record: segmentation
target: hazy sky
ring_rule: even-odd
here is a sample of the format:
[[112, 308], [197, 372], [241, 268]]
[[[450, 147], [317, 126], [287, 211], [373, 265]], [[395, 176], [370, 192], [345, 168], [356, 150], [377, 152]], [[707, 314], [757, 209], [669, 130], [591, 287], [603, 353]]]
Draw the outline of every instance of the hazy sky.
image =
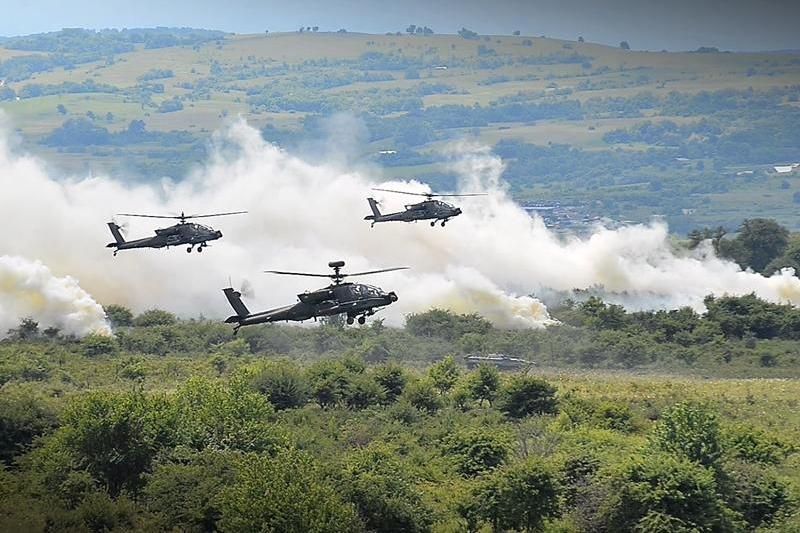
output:
[[381, 32], [402, 30], [410, 23], [430, 26], [438, 33], [455, 33], [462, 25], [481, 33], [509, 34], [516, 29], [530, 35], [543, 35], [572, 39], [580, 35], [590, 41], [614, 44], [626, 39], [634, 49], [684, 50], [710, 45], [729, 50], [757, 50], [800, 49], [800, 0], [412, 0], [389, 2], [373, 0], [314, 0], [308, 1], [264, 0], [0, 0], [0, 35], [8, 36], [56, 30], [65, 27], [107, 28], [111, 27], [191, 26], [245, 33], [294, 30], [301, 25], [318, 26], [324, 31], [345, 28], [350, 31]]

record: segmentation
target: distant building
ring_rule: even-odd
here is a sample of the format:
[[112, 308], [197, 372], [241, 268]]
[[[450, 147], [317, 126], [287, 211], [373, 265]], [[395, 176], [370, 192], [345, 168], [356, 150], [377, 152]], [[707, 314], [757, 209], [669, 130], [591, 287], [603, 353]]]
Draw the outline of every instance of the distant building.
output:
[[518, 358], [511, 357], [503, 354], [488, 354], [486, 355], [470, 355], [465, 357], [466, 364], [469, 369], [472, 369], [481, 364], [489, 364], [503, 370], [510, 370], [519, 369], [535, 363]]
[[799, 167], [800, 167], [800, 163], [795, 163], [790, 165], [776, 166], [773, 167], [776, 173], [782, 174], [786, 173], [790, 173], [794, 171]]

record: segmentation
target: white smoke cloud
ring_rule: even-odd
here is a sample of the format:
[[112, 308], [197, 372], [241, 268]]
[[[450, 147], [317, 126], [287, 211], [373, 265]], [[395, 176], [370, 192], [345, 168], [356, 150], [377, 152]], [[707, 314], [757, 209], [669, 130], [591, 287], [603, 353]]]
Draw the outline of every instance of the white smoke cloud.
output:
[[[372, 227], [362, 218], [370, 212], [365, 197], [376, 196], [384, 210], [401, 209], [406, 197], [370, 191], [376, 185], [413, 191], [428, 191], [424, 183], [386, 183], [375, 171], [353, 171], [343, 161], [310, 164], [263, 141], [258, 131], [237, 121], [216, 138], [230, 149], [216, 151], [207, 164], [179, 183], [135, 185], [104, 177], [76, 178], [64, 181], [53, 180], [35, 158], [17, 154], [0, 134], [0, 213], [10, 231], [0, 232], [0, 251], [44, 262], [59, 276], [72, 275], [100, 302], [125, 304], [138, 311], [158, 306], [186, 316], [224, 317], [231, 313], [220, 290], [232, 276], [235, 286], [247, 278], [251, 310], [260, 310], [293, 302], [298, 291], [319, 287], [312, 279], [277, 277], [258, 273], [268, 268], [326, 272], [328, 260], [345, 259], [350, 270], [409, 265], [412, 269], [363, 279], [399, 294], [399, 301], [382, 312], [391, 324], [402, 324], [404, 314], [439, 306], [462, 312], [479, 312], [503, 327], [540, 327], [551, 322], [544, 304], [528, 295], [597, 287], [631, 307], [672, 307], [686, 304], [701, 309], [704, 295], [755, 293], [769, 300], [800, 303], [800, 281], [786, 271], [769, 278], [740, 270], [735, 264], [718, 259], [706, 250], [682, 255], [671, 248], [666, 227], [657, 223], [614, 230], [598, 228], [590, 238], [562, 240], [509, 199], [501, 187], [502, 162], [484, 147], [457, 145], [451, 154], [462, 192], [490, 191], [490, 196], [457, 199], [465, 213], [442, 228], [419, 224], [385, 223]], [[116, 259], [104, 245], [112, 240], [105, 224], [117, 212], [164, 213], [226, 211], [248, 209], [249, 215], [213, 219], [212, 225], [226, 235], [201, 254], [188, 254], [180, 249], [122, 251]], [[129, 238], [152, 235], [152, 220], [130, 219]]]
[[69, 277], [55, 277], [48, 267], [37, 261], [29, 261], [20, 257], [0, 256], [0, 338], [10, 329], [18, 325], [22, 317], [33, 317], [43, 329], [55, 327], [64, 332], [81, 336], [89, 333], [110, 334], [110, 329], [106, 321], [102, 307], [93, 300], [90, 295], [80, 288], [76, 279]]

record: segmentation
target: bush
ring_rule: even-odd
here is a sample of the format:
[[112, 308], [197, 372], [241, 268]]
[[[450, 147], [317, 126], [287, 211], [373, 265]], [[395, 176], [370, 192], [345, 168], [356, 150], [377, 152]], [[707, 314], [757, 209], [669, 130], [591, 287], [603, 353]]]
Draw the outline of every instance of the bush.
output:
[[681, 456], [705, 466], [713, 465], [721, 455], [721, 451], [719, 431], [716, 415], [706, 407], [689, 402], [684, 402], [677, 405], [667, 411], [655, 428], [652, 437], [654, 444], [661, 450]]
[[48, 432], [57, 426], [57, 421], [55, 413], [43, 400], [28, 393], [6, 389], [0, 397], [0, 470], [3, 464], [10, 465], [14, 458], [27, 451], [36, 438]]
[[740, 513], [749, 526], [754, 529], [771, 521], [786, 507], [790, 500], [787, 488], [769, 471], [759, 466], [739, 461], [726, 462], [723, 466], [720, 484], [720, 490], [728, 505], [734, 510]]
[[731, 531], [730, 513], [718, 498], [715, 480], [711, 471], [685, 459], [664, 454], [630, 458], [606, 479], [603, 491], [607, 498], [592, 521], [592, 529], [607, 531], [649, 531], [648, 526], [669, 524], [673, 528], [667, 531]]
[[235, 482], [223, 490], [220, 497], [222, 516], [219, 522], [222, 531], [242, 532], [261, 531], [337, 533], [343, 531], [357, 532], [363, 529], [352, 505], [347, 504], [327, 481], [321, 475], [316, 465], [307, 455], [289, 449], [272, 458], [257, 456], [245, 456], [236, 466]]
[[104, 307], [104, 311], [109, 322], [113, 328], [124, 327], [133, 325], [133, 313], [126, 307], [112, 304]]
[[175, 324], [177, 320], [174, 314], [165, 311], [157, 309], [153, 309], [144, 312], [136, 317], [133, 324], [137, 327], [167, 326]]
[[83, 338], [81, 343], [84, 356], [91, 357], [114, 354], [117, 350], [117, 343], [114, 337], [108, 335], [90, 334]]
[[252, 387], [267, 398], [272, 405], [278, 410], [302, 407], [308, 401], [309, 393], [308, 384], [300, 369], [295, 364], [287, 362], [278, 362], [264, 365], [253, 375], [250, 381]]
[[433, 413], [439, 410], [442, 405], [442, 400], [430, 381], [426, 380], [417, 380], [408, 385], [403, 396], [406, 401], [419, 410], [428, 413]]
[[346, 458], [342, 467], [340, 477], [341, 494], [355, 506], [368, 531], [395, 532], [428, 532], [432, 521], [432, 510], [425, 504], [423, 493], [417, 487], [409, 469], [397, 459], [398, 455], [396, 451], [379, 444], [373, 444], [362, 450], [357, 451]]
[[506, 439], [495, 431], [484, 429], [471, 429], [458, 432], [445, 439], [443, 450], [455, 463], [457, 471], [464, 476], [473, 477], [493, 470], [506, 462], [509, 452], [509, 447]]
[[473, 524], [484, 521], [491, 525], [493, 531], [513, 530], [524, 531], [538, 531], [545, 519], [557, 515], [559, 507], [559, 492], [555, 476], [538, 461], [528, 460], [496, 471], [480, 482], [472, 492], [471, 500], [462, 513], [466, 515], [467, 521]]
[[516, 375], [501, 387], [498, 393], [495, 406], [512, 418], [523, 418], [530, 415], [550, 414], [556, 412], [557, 406], [555, 397], [556, 389], [545, 380], [524, 375]]
[[373, 377], [377, 384], [383, 388], [387, 403], [393, 403], [404, 391], [408, 378], [405, 371], [402, 366], [395, 364], [385, 364], [376, 368], [372, 373]]

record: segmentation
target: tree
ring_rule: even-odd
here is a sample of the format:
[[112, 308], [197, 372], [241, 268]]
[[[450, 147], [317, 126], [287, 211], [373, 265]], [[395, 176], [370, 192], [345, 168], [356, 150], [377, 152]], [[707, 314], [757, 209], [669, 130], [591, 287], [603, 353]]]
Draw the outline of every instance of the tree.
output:
[[519, 30], [515, 30], [513, 33], [514, 36], [519, 36], [521, 35], [521, 31]]
[[722, 453], [717, 419], [715, 414], [704, 406], [689, 402], [682, 402], [667, 411], [654, 429], [652, 439], [657, 448], [667, 452], [676, 454], [705, 466], [710, 466], [716, 463]]
[[622, 41], [619, 46], [620, 46], [621, 49], [626, 50], [630, 50], [630, 46], [628, 42], [626, 41]]
[[8, 330], [7, 335], [8, 333], [9, 338], [16, 340], [31, 340], [37, 338], [39, 335], [39, 323], [31, 318], [23, 318], [18, 327], [13, 329]]
[[494, 531], [512, 530], [529, 532], [539, 531], [545, 518], [556, 516], [559, 509], [559, 490], [555, 475], [537, 460], [528, 460], [517, 464], [499, 469], [477, 484], [471, 495], [471, 501], [465, 509], [468, 521], [472, 518], [490, 523]]
[[414, 24], [412, 24], [408, 26], [405, 31], [409, 34], [411, 35], [415, 33], [417, 26]]
[[585, 41], [583, 36], [579, 36], [578, 38], [578, 42], [580, 43], [584, 43]]
[[67, 114], [67, 110], [65, 106], [62, 104], [58, 104], [56, 108], [57, 112], [62, 115], [66, 115]]
[[746, 263], [742, 266], [749, 266], [760, 272], [774, 259], [783, 253], [788, 243], [789, 231], [772, 219], [755, 218], [744, 220], [739, 229], [736, 241], [742, 246], [745, 256], [740, 259]]
[[524, 375], [516, 375], [499, 389], [495, 406], [512, 418], [522, 418], [534, 414], [544, 414], [555, 413], [557, 406], [555, 397], [556, 389], [545, 380]]
[[224, 489], [219, 497], [222, 516], [219, 522], [220, 530], [241, 533], [256, 531], [337, 533], [343, 531], [359, 532], [363, 529], [353, 506], [345, 502], [327, 480], [323, 478], [317, 466], [308, 455], [292, 450], [284, 450], [274, 457], [256, 456], [245, 456], [236, 466], [235, 482]]
[[104, 311], [108, 320], [113, 328], [126, 327], [133, 325], [133, 314], [129, 308], [118, 305], [112, 304], [104, 307]]
[[312, 31], [314, 32], [318, 32], [319, 30], [319, 26], [313, 26]]
[[428, 370], [428, 375], [431, 380], [434, 387], [442, 394], [446, 394], [453, 388], [460, 378], [461, 372], [452, 355], [449, 355], [430, 366]]
[[467, 376], [467, 381], [469, 390], [472, 396], [476, 401], [481, 402], [486, 401], [491, 405], [499, 386], [500, 378], [498, 369], [492, 365], [481, 363], [476, 369]]

